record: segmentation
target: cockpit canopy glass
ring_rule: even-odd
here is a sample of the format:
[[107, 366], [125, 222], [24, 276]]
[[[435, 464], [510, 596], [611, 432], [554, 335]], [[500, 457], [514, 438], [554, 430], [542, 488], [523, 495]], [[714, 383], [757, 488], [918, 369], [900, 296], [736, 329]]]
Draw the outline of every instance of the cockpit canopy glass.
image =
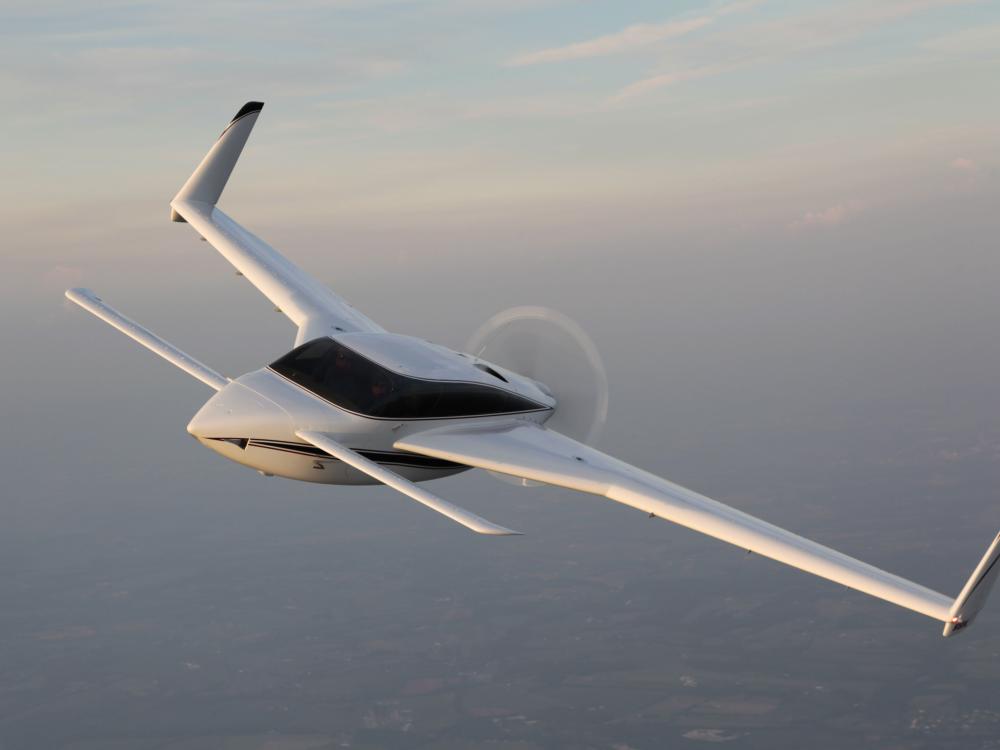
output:
[[466, 382], [426, 380], [402, 375], [387, 369], [330, 338], [319, 338], [298, 347], [269, 366], [272, 370], [328, 401], [347, 410], [372, 417], [403, 420], [477, 416], [535, 411], [548, 408], [542, 404], [491, 386]]

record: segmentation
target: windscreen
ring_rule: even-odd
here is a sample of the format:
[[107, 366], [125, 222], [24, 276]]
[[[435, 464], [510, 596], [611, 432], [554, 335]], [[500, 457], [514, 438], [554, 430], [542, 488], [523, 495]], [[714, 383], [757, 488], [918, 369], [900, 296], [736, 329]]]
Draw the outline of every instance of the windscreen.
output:
[[328, 401], [347, 410], [372, 417], [403, 420], [477, 416], [544, 410], [544, 405], [500, 389], [476, 383], [424, 380], [395, 373], [358, 354], [342, 344], [329, 338], [320, 338], [300, 346], [270, 365], [272, 370]]

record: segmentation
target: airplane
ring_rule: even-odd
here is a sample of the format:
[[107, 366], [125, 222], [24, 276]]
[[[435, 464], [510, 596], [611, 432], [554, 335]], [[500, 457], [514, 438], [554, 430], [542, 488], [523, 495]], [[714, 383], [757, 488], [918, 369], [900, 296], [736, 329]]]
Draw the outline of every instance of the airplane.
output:
[[[268, 475], [337, 485], [384, 484], [480, 535], [509, 535], [518, 533], [446, 501], [416, 483], [476, 468], [528, 485], [550, 485], [598, 495], [941, 621], [946, 638], [968, 626], [980, 612], [1000, 570], [1000, 533], [994, 539], [955, 599], [795, 534], [633, 466], [593, 448], [594, 429], [607, 409], [606, 379], [593, 396], [572, 407], [590, 409], [583, 419], [570, 420], [572, 398], [560, 399], [559, 375], [548, 382], [479, 356], [489, 348], [489, 329], [474, 354], [455, 351], [417, 338], [386, 331], [223, 212], [216, 205], [264, 104], [250, 101], [240, 109], [171, 202], [171, 219], [191, 226], [298, 327], [292, 350], [271, 364], [236, 378], [225, 377], [111, 307], [89, 289], [67, 289], [66, 297], [216, 391], [186, 427], [200, 443], [227, 458]], [[563, 327], [593, 365], [592, 342], [563, 320]]]

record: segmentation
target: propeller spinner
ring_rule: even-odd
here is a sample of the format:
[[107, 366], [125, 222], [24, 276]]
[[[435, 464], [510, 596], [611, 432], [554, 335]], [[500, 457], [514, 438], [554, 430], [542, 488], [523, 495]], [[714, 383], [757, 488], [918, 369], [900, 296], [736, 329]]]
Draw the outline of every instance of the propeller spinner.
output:
[[508, 309], [495, 315], [484, 323], [467, 342], [465, 351], [532, 379], [550, 392], [557, 402], [555, 412], [546, 424], [552, 429], [589, 445], [596, 443], [606, 421], [608, 406], [608, 380], [601, 357], [593, 341], [577, 323], [567, 316], [550, 308], [539, 306], [522, 306]]

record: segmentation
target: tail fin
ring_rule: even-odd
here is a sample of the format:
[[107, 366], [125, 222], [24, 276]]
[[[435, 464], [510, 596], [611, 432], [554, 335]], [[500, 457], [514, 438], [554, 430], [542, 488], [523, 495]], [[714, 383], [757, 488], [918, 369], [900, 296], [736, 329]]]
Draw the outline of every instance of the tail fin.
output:
[[[263, 102], [247, 102], [237, 113], [173, 200], [205, 203], [209, 205], [216, 204], [227, 182], [263, 106]], [[177, 222], [186, 221], [177, 211], [172, 209], [171, 220]]]
[[993, 541], [952, 606], [943, 633], [946, 637], [962, 629], [971, 623], [983, 606], [1000, 572], [1000, 533]]

